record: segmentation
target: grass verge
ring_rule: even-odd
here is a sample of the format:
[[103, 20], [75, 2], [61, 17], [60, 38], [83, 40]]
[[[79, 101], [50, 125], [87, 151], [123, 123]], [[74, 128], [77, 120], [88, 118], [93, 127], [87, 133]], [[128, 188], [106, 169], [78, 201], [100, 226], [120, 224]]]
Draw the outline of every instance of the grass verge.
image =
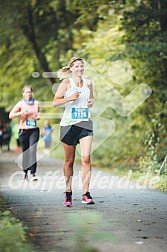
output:
[[0, 194], [0, 235], [1, 233], [0, 240], [0, 251], [7, 252], [17, 251], [18, 252], [35, 252], [32, 248], [28, 243], [26, 236], [26, 229], [23, 225], [18, 219], [13, 216], [12, 212], [7, 209], [5, 200], [2, 194]]

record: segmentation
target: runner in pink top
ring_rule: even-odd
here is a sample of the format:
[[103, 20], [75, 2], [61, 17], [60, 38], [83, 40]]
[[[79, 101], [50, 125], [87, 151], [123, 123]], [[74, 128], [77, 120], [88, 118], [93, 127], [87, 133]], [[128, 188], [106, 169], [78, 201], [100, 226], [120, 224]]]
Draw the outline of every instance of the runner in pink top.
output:
[[39, 129], [37, 126], [37, 119], [38, 121], [40, 117], [39, 114], [40, 110], [39, 109], [39, 102], [34, 99], [33, 96], [33, 90], [31, 86], [25, 85], [23, 88], [23, 100], [19, 101], [13, 108], [10, 113], [9, 116], [10, 119], [17, 117], [20, 117], [19, 128], [19, 139], [21, 146], [23, 154], [22, 163], [23, 170], [25, 174], [24, 179], [28, 179], [28, 170], [30, 170], [31, 176], [31, 180], [37, 180], [36, 175], [36, 170], [37, 166], [36, 157], [37, 144], [39, 139]]

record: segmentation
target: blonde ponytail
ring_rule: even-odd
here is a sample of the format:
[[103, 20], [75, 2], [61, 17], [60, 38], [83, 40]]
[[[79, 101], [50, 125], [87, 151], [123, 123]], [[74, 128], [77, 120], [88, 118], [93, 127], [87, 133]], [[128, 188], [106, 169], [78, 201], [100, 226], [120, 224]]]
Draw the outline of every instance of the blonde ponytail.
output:
[[58, 79], [59, 78], [61, 80], [65, 78], [68, 78], [71, 71], [70, 72], [70, 67], [66, 66], [62, 68], [57, 72]]
[[80, 58], [76, 57], [72, 57], [69, 62], [68, 66], [62, 67], [57, 73], [57, 75], [60, 80], [66, 78], [68, 78], [71, 72], [70, 69], [70, 67], [72, 67], [74, 62], [78, 60], [83, 62], [84, 61]]

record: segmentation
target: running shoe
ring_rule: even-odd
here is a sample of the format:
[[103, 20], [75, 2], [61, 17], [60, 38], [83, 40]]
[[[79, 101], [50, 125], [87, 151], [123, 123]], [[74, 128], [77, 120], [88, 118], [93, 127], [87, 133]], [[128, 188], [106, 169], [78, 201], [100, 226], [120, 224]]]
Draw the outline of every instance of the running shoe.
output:
[[89, 204], [95, 204], [90, 194], [90, 192], [86, 192], [86, 193], [82, 195], [82, 203]]
[[72, 205], [72, 192], [65, 192], [64, 201], [63, 203], [65, 207], [71, 207]]
[[37, 181], [38, 180], [35, 174], [31, 174], [30, 182], [31, 181]]

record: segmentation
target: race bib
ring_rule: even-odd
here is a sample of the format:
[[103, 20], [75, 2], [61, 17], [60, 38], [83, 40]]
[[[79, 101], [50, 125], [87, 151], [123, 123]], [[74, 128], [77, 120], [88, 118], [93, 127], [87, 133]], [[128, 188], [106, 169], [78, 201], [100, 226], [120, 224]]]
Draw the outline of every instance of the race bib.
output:
[[72, 108], [72, 113], [71, 118], [74, 119], [88, 119], [88, 108]]
[[36, 120], [32, 119], [26, 119], [26, 127], [30, 127], [33, 128], [34, 127], [35, 129], [36, 125]]

